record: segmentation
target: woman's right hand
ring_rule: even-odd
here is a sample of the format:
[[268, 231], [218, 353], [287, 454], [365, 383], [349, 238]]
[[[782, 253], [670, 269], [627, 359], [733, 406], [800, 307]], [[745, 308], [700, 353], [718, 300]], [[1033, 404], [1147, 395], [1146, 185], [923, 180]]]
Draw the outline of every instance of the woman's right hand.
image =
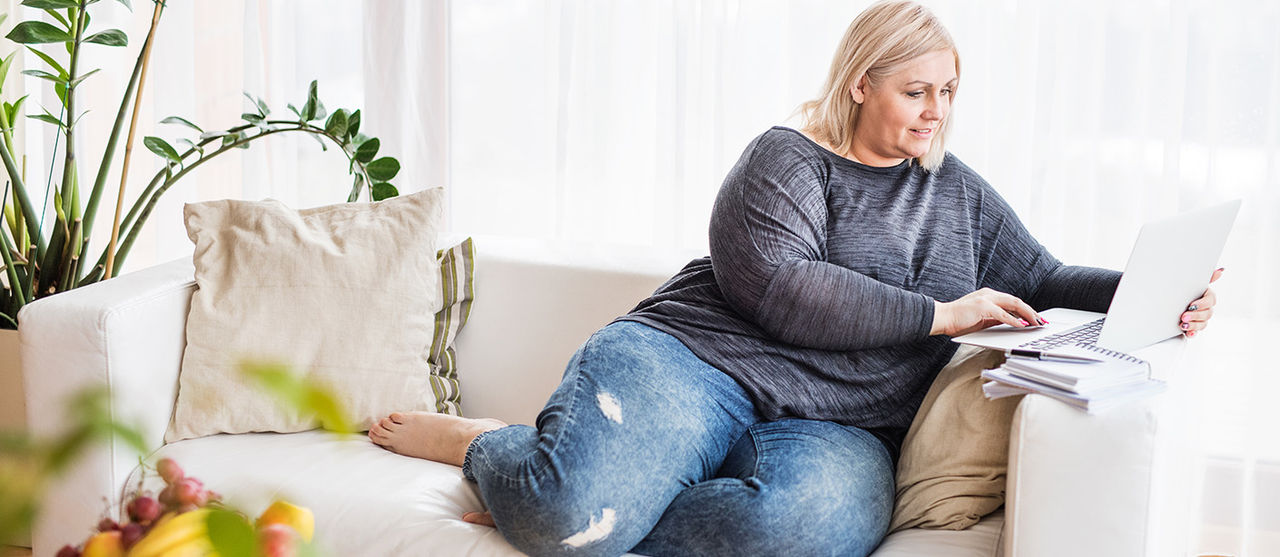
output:
[[1002, 323], [1017, 328], [1030, 327], [1033, 323], [1041, 325], [1048, 323], [1036, 313], [1033, 308], [1015, 296], [987, 288], [982, 288], [952, 302], [935, 302], [935, 312], [930, 335], [960, 336]]

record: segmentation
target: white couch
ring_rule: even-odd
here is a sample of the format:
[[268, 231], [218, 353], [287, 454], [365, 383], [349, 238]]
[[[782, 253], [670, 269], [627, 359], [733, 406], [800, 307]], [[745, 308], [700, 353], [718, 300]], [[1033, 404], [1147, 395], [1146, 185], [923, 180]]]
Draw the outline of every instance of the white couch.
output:
[[[317, 518], [316, 538], [327, 556], [432, 555], [469, 556], [518, 554], [494, 529], [461, 522], [462, 512], [482, 509], [475, 486], [464, 480], [456, 467], [395, 455], [359, 436], [343, 438], [324, 433], [218, 435], [164, 445], [162, 438], [174, 406], [189, 300], [195, 287], [190, 262], [176, 261], [32, 303], [21, 314], [21, 338], [31, 430], [39, 435], [57, 432], [66, 397], [89, 385], [107, 385], [115, 418], [140, 424], [155, 453], [147, 458], [171, 457], [242, 510], [255, 514], [279, 495], [312, 509]], [[875, 556], [1135, 556], [1147, 553], [1157, 413], [1153, 404], [1137, 404], [1098, 416], [1086, 415], [1046, 398], [1030, 395], [1021, 404], [1012, 425], [1006, 507], [965, 531], [908, 530], [888, 536]], [[654, 290], [675, 268], [643, 272], [587, 265], [523, 261], [517, 254], [497, 255], [479, 247], [474, 311], [457, 344], [464, 412], [471, 416], [492, 416], [514, 423], [531, 423], [557, 382], [570, 355], [587, 336]], [[117, 442], [95, 450], [47, 492], [33, 538], [36, 557], [51, 555], [63, 544], [82, 541], [105, 512], [118, 512], [123, 491], [136, 486], [138, 456]]]

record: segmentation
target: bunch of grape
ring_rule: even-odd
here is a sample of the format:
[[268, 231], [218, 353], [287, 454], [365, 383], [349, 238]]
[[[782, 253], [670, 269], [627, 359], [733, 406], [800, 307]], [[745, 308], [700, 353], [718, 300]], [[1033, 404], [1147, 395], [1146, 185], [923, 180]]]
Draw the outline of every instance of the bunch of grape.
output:
[[127, 521], [121, 524], [110, 518], [103, 518], [98, 525], [97, 532], [90, 536], [80, 549], [68, 544], [57, 553], [57, 557], [118, 557], [126, 555], [133, 557], [152, 555], [162, 555], [176, 543], [201, 538], [206, 541], [203, 517], [194, 511], [220, 499], [219, 495], [206, 489], [200, 480], [185, 475], [181, 467], [173, 459], [165, 458], [157, 463], [156, 470], [167, 486], [154, 498], [144, 492], [137, 493], [126, 507]]

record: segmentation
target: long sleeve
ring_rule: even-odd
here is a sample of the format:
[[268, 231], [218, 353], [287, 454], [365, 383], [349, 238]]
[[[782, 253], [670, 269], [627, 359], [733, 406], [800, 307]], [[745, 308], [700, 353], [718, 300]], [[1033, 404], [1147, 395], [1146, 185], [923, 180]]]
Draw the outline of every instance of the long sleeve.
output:
[[1039, 311], [1057, 307], [1099, 312], [1106, 312], [1116, 292], [1122, 273], [1118, 271], [1099, 268], [1063, 265], [1058, 267], [1041, 282], [1036, 292], [1026, 301]]
[[827, 216], [824, 170], [815, 160], [789, 149], [775, 149], [760, 157], [758, 144], [746, 152], [746, 164], [741, 163], [728, 175], [715, 204], [710, 227], [711, 259], [716, 281], [732, 309], [778, 340], [803, 347], [842, 351], [906, 343], [927, 337], [933, 320], [933, 301], [929, 297], [881, 282], [858, 272], [825, 261]]
[[973, 173], [968, 179], [977, 180], [983, 194], [982, 221], [984, 225], [984, 240], [989, 249], [985, 250], [987, 265], [983, 285], [1018, 296], [1038, 311], [1057, 307], [1100, 312], [1106, 311], [1117, 288], [1122, 273], [1107, 269], [1064, 265], [1033, 237], [1005, 200], [977, 175]]

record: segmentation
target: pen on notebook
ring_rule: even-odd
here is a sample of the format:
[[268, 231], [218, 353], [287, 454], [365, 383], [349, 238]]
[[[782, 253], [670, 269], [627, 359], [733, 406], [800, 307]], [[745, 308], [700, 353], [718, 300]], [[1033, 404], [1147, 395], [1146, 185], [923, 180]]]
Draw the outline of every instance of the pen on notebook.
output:
[[1054, 361], [1073, 363], [1098, 363], [1104, 361], [1098, 359], [1082, 356], [1048, 353], [1036, 350], [1014, 349], [1010, 349], [1007, 353], [1008, 357]]

